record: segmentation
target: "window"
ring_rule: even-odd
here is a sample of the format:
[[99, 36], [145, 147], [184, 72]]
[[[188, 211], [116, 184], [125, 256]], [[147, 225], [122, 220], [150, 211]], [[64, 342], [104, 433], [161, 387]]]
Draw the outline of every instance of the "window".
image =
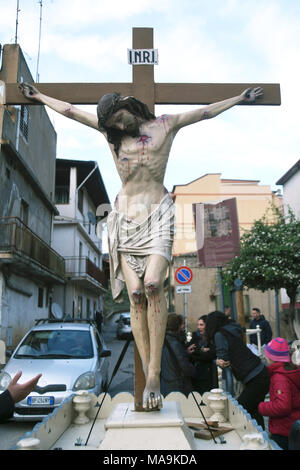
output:
[[78, 192], [78, 207], [79, 211], [83, 214], [83, 192], [81, 188]]
[[39, 360], [51, 359], [51, 357], [55, 356], [56, 360], [62, 359], [66, 359], [66, 356], [71, 358], [78, 359], [93, 358], [93, 352], [92, 339], [89, 331], [75, 330], [55, 330], [50, 330], [32, 331], [23, 341], [16, 353], [16, 358], [21, 359], [29, 355], [32, 360], [36, 359]]
[[38, 291], [38, 307], [40, 308], [44, 307], [43, 306], [44, 298], [43, 300], [44, 294], [44, 290], [43, 288], [39, 288]]
[[82, 297], [80, 296], [78, 296], [78, 303], [77, 318], [80, 319], [82, 318]]
[[91, 316], [90, 307], [90, 300], [88, 297], [86, 300], [86, 317], [88, 320]]
[[79, 264], [78, 268], [78, 272], [81, 273], [81, 272], [85, 272], [84, 265], [85, 260], [84, 260], [82, 256], [83, 254], [83, 246], [82, 242], [79, 242], [79, 257], [78, 264]]
[[61, 168], [57, 166], [56, 169], [55, 192], [55, 203], [58, 204], [68, 204], [69, 202], [70, 188], [70, 168], [61, 167], [63, 168]]
[[28, 225], [28, 220], [29, 206], [27, 202], [23, 199], [21, 200], [20, 217], [20, 218], [25, 225]]
[[26, 105], [21, 105], [20, 116], [20, 130], [22, 134], [26, 141], [28, 141], [28, 136], [29, 116], [29, 107]]
[[46, 292], [45, 306], [48, 307], [49, 305], [50, 295], [50, 291], [49, 287], [47, 287]]
[[58, 204], [68, 204], [69, 202], [69, 186], [56, 186], [55, 191], [55, 203]]

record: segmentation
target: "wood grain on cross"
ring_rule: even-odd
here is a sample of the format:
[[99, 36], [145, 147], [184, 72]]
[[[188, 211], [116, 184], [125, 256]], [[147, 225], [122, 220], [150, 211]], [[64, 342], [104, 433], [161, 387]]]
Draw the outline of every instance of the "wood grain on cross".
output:
[[[154, 83], [154, 65], [133, 65], [133, 79], [131, 83], [38, 83], [39, 92], [72, 104], [97, 104], [102, 95], [106, 93], [118, 92], [123, 96], [132, 95], [148, 105], [149, 109], [154, 112], [155, 104], [193, 104], [204, 105], [209, 104], [239, 95], [244, 90], [250, 87], [264, 87], [264, 96], [253, 105], [281, 105], [279, 84], [251, 83], [220, 84], [216, 83]], [[10, 105], [19, 104], [25, 104], [32, 105], [37, 104], [26, 99], [19, 90], [16, 82], [17, 73], [18, 55], [15, 51], [11, 58], [4, 57], [3, 60], [10, 61], [9, 68], [14, 71], [6, 80], [6, 104]], [[138, 351], [135, 346], [135, 375], [134, 379], [135, 397], [135, 410], [142, 410], [142, 395], [145, 384], [145, 380]], [[133, 28], [132, 49], [153, 49], [153, 28]]]

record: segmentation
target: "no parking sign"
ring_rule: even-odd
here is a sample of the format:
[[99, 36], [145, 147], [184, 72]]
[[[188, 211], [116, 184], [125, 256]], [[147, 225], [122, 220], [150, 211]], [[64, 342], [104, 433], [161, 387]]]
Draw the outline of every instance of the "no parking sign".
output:
[[180, 284], [185, 285], [190, 283], [193, 277], [193, 274], [191, 269], [186, 266], [182, 266], [178, 268], [175, 273], [175, 280]]

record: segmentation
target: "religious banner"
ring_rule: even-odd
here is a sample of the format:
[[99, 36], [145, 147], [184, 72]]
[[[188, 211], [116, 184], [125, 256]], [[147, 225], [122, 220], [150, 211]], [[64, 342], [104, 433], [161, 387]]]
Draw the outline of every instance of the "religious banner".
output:
[[193, 209], [195, 224], [196, 240], [199, 264], [203, 267], [219, 267], [223, 265], [239, 254], [239, 231], [236, 198], [232, 198], [216, 203], [197, 203], [193, 204]]

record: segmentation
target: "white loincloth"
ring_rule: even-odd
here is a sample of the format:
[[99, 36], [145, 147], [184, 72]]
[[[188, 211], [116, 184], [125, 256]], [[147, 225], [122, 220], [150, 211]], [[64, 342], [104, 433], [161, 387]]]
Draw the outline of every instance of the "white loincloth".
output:
[[108, 244], [110, 260], [110, 280], [113, 299], [118, 302], [121, 293], [125, 284], [125, 280], [120, 267], [120, 253], [125, 254], [126, 260], [129, 266], [141, 277], [144, 275], [148, 256], [152, 254], [159, 254], [171, 262], [171, 256], [172, 244], [174, 236], [174, 205], [171, 197], [168, 192], [159, 204], [153, 205], [153, 209], [149, 216], [144, 219], [140, 224], [128, 219], [126, 215], [114, 210], [109, 214], [107, 222], [108, 238]]

